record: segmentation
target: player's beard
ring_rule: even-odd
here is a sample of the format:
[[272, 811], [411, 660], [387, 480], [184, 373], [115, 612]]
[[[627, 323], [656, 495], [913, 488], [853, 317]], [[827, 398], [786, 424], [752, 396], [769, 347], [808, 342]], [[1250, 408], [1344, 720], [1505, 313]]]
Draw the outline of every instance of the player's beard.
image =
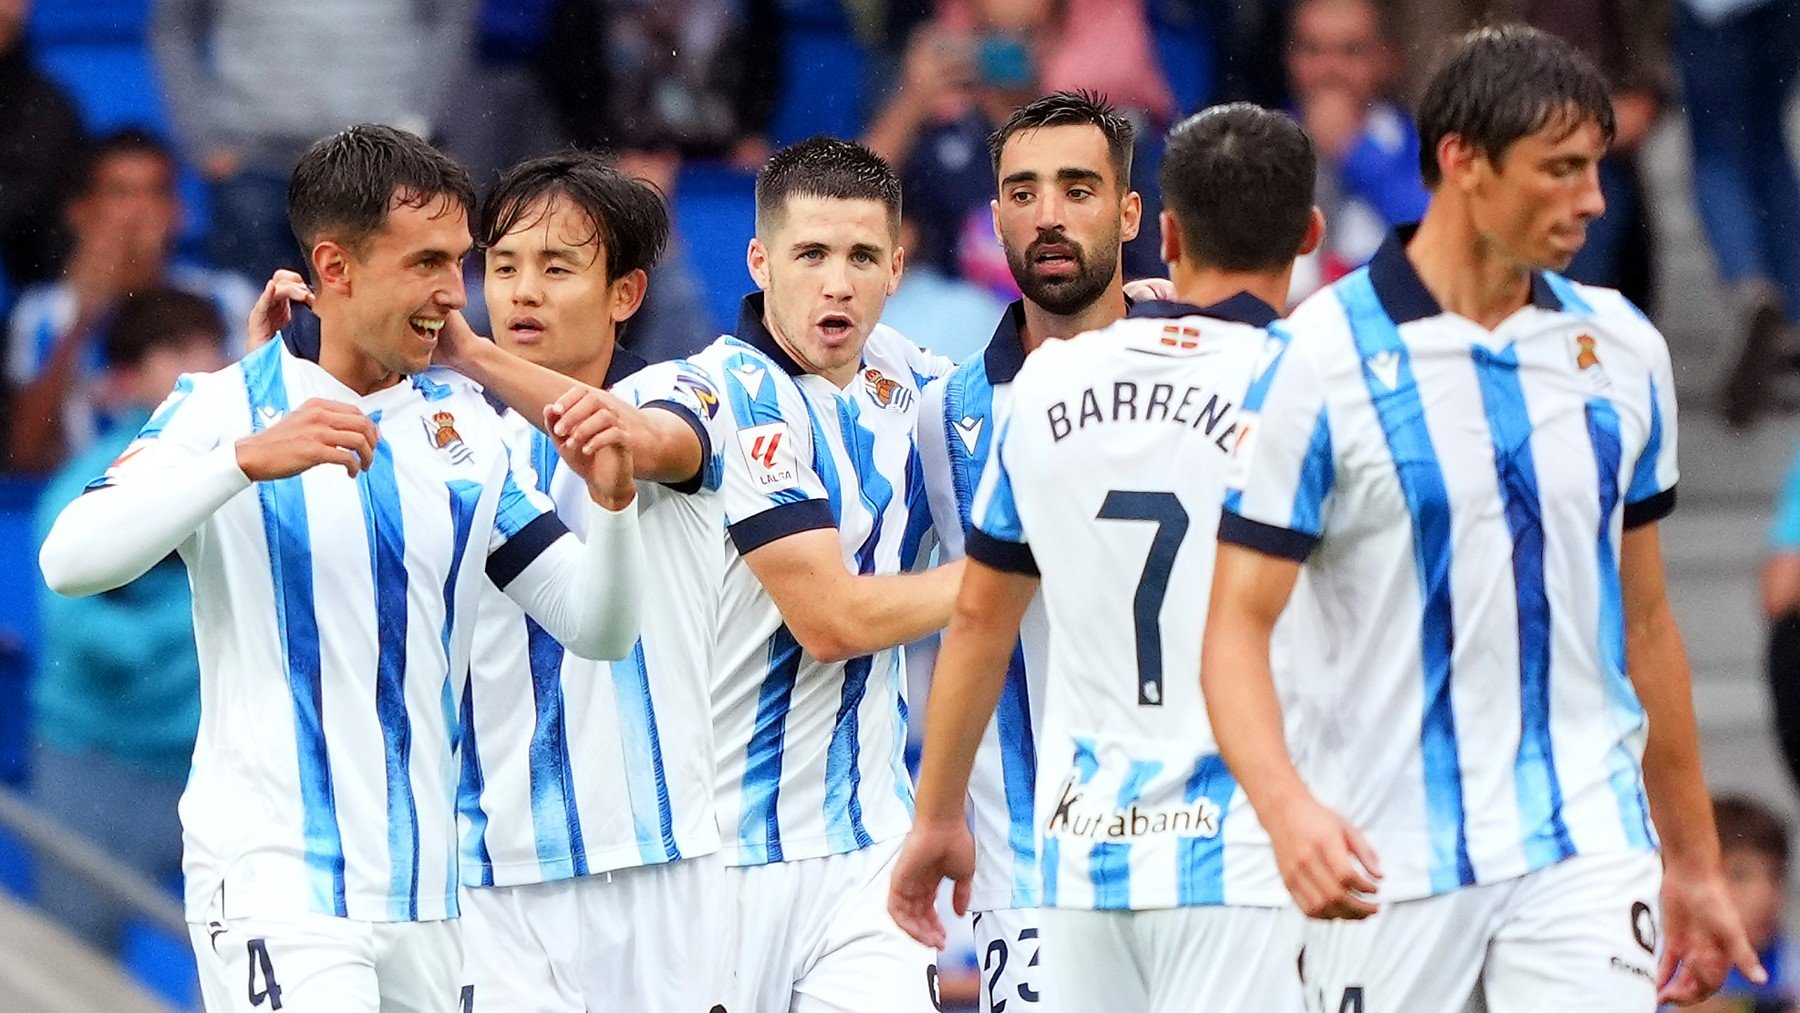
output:
[[[1022, 250], [1009, 248], [1005, 250], [1010, 270], [1024, 297], [1055, 316], [1071, 316], [1089, 307], [1103, 295], [1118, 270], [1120, 251], [1117, 232], [1103, 239], [1099, 246], [1101, 256], [1091, 257], [1088, 249], [1060, 231], [1042, 233]], [[1045, 245], [1064, 246], [1072, 252], [1077, 269], [1071, 276], [1058, 278], [1042, 277], [1033, 268], [1038, 251]]]

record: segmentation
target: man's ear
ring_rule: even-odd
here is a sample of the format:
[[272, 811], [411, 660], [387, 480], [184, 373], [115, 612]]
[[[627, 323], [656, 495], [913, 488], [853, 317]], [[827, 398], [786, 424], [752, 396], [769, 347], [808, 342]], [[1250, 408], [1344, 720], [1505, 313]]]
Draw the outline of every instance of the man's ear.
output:
[[892, 272], [887, 285], [887, 295], [892, 296], [897, 290], [901, 282], [904, 272], [905, 250], [896, 245], [892, 258]]
[[1178, 223], [1173, 212], [1165, 208], [1159, 214], [1160, 233], [1159, 256], [1164, 264], [1173, 265], [1181, 259], [1183, 251], [1183, 243]]
[[1141, 195], [1134, 190], [1126, 194], [1121, 206], [1121, 242], [1130, 242], [1138, 236], [1141, 228], [1143, 212]]
[[349, 251], [332, 239], [324, 239], [315, 244], [311, 252], [311, 262], [318, 289], [346, 296], [350, 294], [353, 259]]
[[1466, 192], [1474, 183], [1477, 163], [1485, 159], [1484, 154], [1460, 135], [1452, 133], [1445, 136], [1439, 141], [1436, 152], [1442, 183]]
[[1309, 220], [1297, 256], [1305, 256], [1311, 254], [1319, 248], [1325, 235], [1326, 224], [1324, 215], [1321, 209], [1316, 206], [1311, 209]]
[[746, 256], [748, 270], [759, 289], [766, 291], [769, 286], [769, 254], [759, 238], [753, 236], [749, 243]]
[[609, 295], [609, 314], [614, 323], [621, 323], [631, 317], [640, 309], [647, 294], [648, 284], [647, 272], [641, 268], [633, 270], [611, 283]]

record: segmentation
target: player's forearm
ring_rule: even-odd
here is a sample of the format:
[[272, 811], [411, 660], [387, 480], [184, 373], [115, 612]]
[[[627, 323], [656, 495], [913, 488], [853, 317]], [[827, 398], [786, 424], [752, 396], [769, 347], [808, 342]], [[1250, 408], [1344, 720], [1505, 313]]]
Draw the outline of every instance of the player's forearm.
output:
[[920, 573], [889, 576], [851, 576], [848, 582], [848, 608], [843, 601], [822, 596], [814, 607], [825, 620], [827, 643], [819, 645], [823, 653], [813, 652], [823, 660], [842, 660], [909, 643], [944, 628], [949, 623], [963, 569], [960, 563], [942, 565]]
[[235, 447], [227, 445], [171, 468], [135, 472], [117, 484], [84, 494], [62, 510], [40, 550], [39, 560], [47, 585], [62, 595], [79, 596], [110, 590], [136, 579], [179, 547], [210, 516], [251, 483], [238, 465]]
[[681, 483], [694, 478], [704, 466], [702, 447], [698, 434], [684, 419], [673, 411], [656, 408], [639, 409], [628, 406], [621, 410], [630, 414], [635, 424], [627, 427], [633, 434], [630, 444], [636, 476], [643, 480], [666, 483]]
[[589, 503], [589, 525], [585, 541], [567, 535], [551, 545], [504, 588], [534, 620], [575, 655], [595, 660], [617, 660], [630, 654], [639, 636], [642, 610], [642, 588], [646, 567], [635, 502], [616, 512], [594, 503]]
[[1287, 799], [1308, 793], [1287, 749], [1283, 718], [1271, 668], [1269, 645], [1273, 622], [1215, 606], [1206, 628], [1200, 679], [1208, 717], [1223, 759], [1256, 809], [1272, 811]]
[[1633, 685], [1646, 714], [1648, 733], [1643, 760], [1645, 790], [1665, 858], [1670, 865], [1716, 869], [1720, 860], [1710, 801], [1702, 771], [1688, 659], [1672, 614], [1663, 608], [1660, 615], [1646, 615], [1628, 625], [1627, 662]]

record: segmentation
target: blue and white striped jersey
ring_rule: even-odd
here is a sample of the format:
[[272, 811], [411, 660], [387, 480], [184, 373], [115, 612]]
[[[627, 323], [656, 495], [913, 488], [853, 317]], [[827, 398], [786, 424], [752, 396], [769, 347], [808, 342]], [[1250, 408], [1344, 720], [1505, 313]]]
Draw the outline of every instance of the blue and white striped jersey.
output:
[[762, 296], [752, 294], [744, 303], [735, 337], [723, 337], [688, 361], [719, 384], [721, 408], [710, 421], [710, 442], [722, 474], [728, 536], [713, 703], [718, 769], [718, 815], [728, 864], [752, 865], [850, 852], [902, 834], [910, 827], [913, 796], [903, 757], [906, 715], [901, 651], [895, 648], [833, 664], [806, 655], [742, 555], [800, 531], [836, 527], [846, 564], [855, 574], [892, 575], [911, 569], [930, 522], [914, 437], [921, 387], [950, 368], [948, 361], [923, 352], [889, 328], [878, 326], [866, 342], [861, 372], [846, 390], [803, 370], [780, 348], [763, 324]]
[[1646, 720], [1627, 676], [1619, 555], [1623, 530], [1660, 519], [1674, 504], [1676, 409], [1667, 348], [1655, 328], [1620, 295], [1541, 273], [1532, 278], [1530, 303], [1491, 332], [1438, 306], [1415, 273], [1397, 232], [1369, 265], [1302, 304], [1271, 344], [1251, 393], [1220, 538], [1307, 563], [1289, 614], [1317, 634], [1323, 663], [1281, 673], [1313, 733], [1297, 744], [1296, 763], [1319, 797], [1362, 828], [1381, 857], [1385, 902], [1509, 879], [1575, 855], [1655, 848], [1640, 771]]
[[188, 918], [309, 913], [372, 921], [433, 920], [457, 914], [456, 814], [458, 706], [480, 595], [488, 580], [509, 586], [566, 531], [521, 461], [516, 477], [496, 414], [472, 383], [437, 368], [362, 398], [277, 339], [218, 373], [185, 377], [99, 486], [125, 483], [232, 445], [316, 396], [341, 401], [368, 413], [380, 433], [372, 466], [352, 480], [342, 468], [321, 465], [289, 479], [256, 483], [228, 500], [179, 547], [192, 580], [203, 711], [192, 772], [181, 803]]
[[[977, 912], [1038, 905], [1040, 880], [1033, 815], [1036, 762], [1035, 730], [1040, 720], [1048, 635], [1041, 598], [1033, 602], [1026, 615], [997, 713], [985, 732], [971, 774], [969, 792], [971, 827], [978, 852], [970, 907]], [[939, 557], [944, 562], [964, 557], [964, 531], [971, 525], [976, 492], [1010, 401], [1012, 382], [1025, 360], [1023, 303], [1015, 301], [1006, 311], [985, 349], [924, 389], [919, 424], [918, 442]]]
[[[647, 481], [638, 483], [639, 518], [648, 564], [642, 634], [631, 656], [611, 663], [574, 656], [488, 581], [480, 610], [469, 679], [462, 705], [461, 790], [462, 880], [465, 887], [504, 886], [550, 881], [701, 856], [719, 849], [713, 800], [713, 753], [709, 690], [724, 554], [717, 468], [707, 468], [687, 494]], [[651, 366], [625, 348], [616, 348], [606, 381], [609, 389], [636, 404], [656, 402], [702, 427], [695, 414], [718, 404], [709, 381], [672, 363]], [[513, 457], [530, 462], [539, 491], [549, 495], [572, 530], [585, 535], [586, 483], [563, 464], [550, 438], [510, 409], [502, 417]]]
[[1202, 623], [1210, 591], [1216, 526], [1238, 428], [1241, 399], [1275, 311], [1250, 295], [1240, 294], [1208, 308], [1152, 301], [1134, 306], [1126, 321], [1035, 350], [1013, 383], [1011, 408], [983, 478], [966, 547], [971, 559], [1009, 572], [1040, 573], [1049, 634], [1042, 720], [1039, 726], [1036, 801], [1045, 906], [1082, 909], [1139, 910], [1218, 904], [1276, 906], [1288, 903], [1267, 837], [1216, 750], [1198, 683]]

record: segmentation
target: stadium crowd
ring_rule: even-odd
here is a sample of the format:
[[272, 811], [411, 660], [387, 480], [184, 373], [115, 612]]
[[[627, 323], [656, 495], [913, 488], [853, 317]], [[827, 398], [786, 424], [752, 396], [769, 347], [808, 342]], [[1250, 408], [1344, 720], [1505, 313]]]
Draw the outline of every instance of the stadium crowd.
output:
[[[61, 509], [124, 447], [180, 373], [204, 371], [243, 355], [250, 308], [273, 271], [303, 267], [286, 215], [288, 175], [309, 144], [354, 122], [390, 123], [434, 140], [485, 188], [509, 165], [571, 145], [604, 151], [669, 197], [674, 232], [623, 343], [651, 363], [696, 352], [730, 325], [750, 280], [743, 266], [753, 174], [775, 149], [820, 131], [860, 139], [901, 173], [907, 271], [883, 321], [956, 362], [978, 348], [1019, 291], [989, 217], [995, 186], [986, 140], [1016, 107], [1052, 90], [1103, 93], [1137, 126], [1131, 185], [1143, 195], [1143, 229], [1122, 253], [1127, 278], [1160, 277], [1157, 172], [1166, 128], [1206, 104], [1242, 98], [1291, 113], [1316, 144], [1326, 241], [1295, 270], [1294, 302], [1366, 264], [1393, 226], [1417, 220], [1427, 205], [1411, 108], [1446, 45], [1482, 20], [1526, 21], [1562, 36], [1593, 58], [1612, 85], [1618, 135], [1600, 173], [1607, 204], [1568, 276], [1621, 291], [1655, 317], [1658, 245], [1641, 155], [1660, 116], [1687, 109], [1695, 201], [1732, 314], [1718, 331], [1731, 365], [1697, 406], [1743, 431], [1783, 408], [1781, 379], [1800, 361], [1800, 181], [1779, 124], [1800, 70], [1800, 0], [686, 0], [89, 0], [0, 0], [0, 429], [12, 536], [0, 644], [0, 777], [30, 792], [46, 812], [155, 881], [179, 889], [181, 832], [174, 816], [199, 718], [187, 580], [172, 559], [120, 592], [73, 602], [48, 593], [25, 556]], [[1775, 686], [1800, 692], [1800, 470], [1783, 508], [1765, 588]], [[37, 901], [100, 947], [120, 945], [119, 919], [49, 873]], [[1786, 832], [1754, 804], [1735, 802], [1721, 829], [1746, 825], [1744, 850], [1786, 861]], [[1800, 772], [1800, 705], [1777, 693], [1790, 763]], [[469, 319], [484, 334], [480, 256], [468, 259]]]

